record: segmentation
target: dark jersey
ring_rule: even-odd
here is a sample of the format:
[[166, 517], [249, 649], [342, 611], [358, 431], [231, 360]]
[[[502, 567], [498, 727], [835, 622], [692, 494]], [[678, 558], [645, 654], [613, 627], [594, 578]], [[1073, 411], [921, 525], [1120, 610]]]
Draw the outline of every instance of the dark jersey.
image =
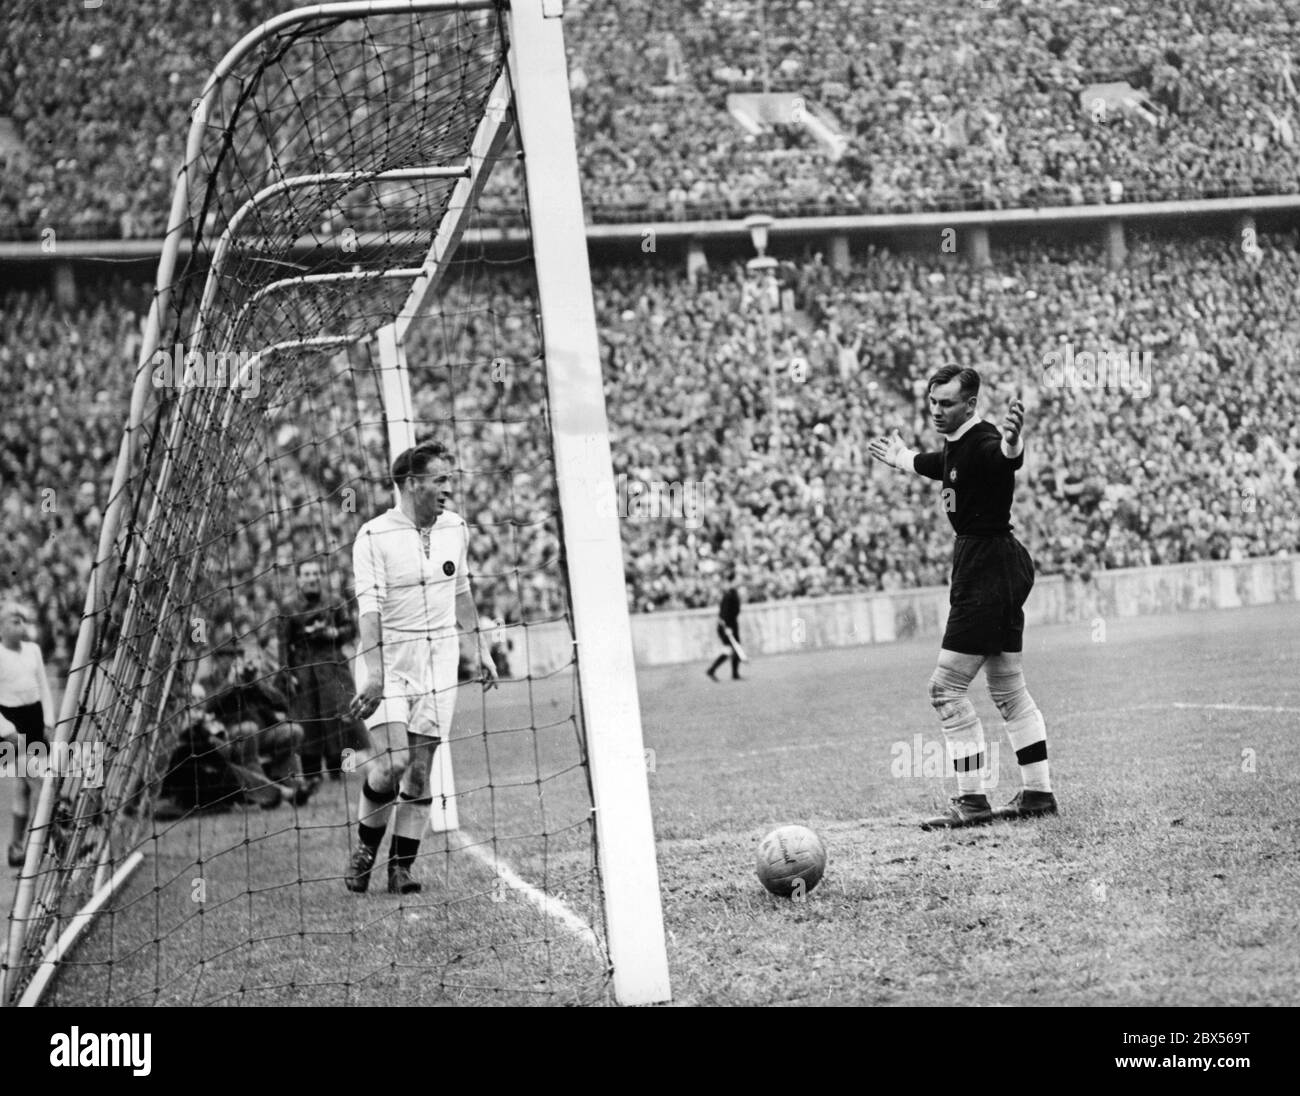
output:
[[738, 632], [738, 623], [741, 607], [740, 596], [734, 588], [730, 588], [724, 593], [720, 608], [720, 617], [723, 623], [734, 632]]
[[[319, 664], [346, 664], [347, 660], [342, 649], [343, 645], [352, 641], [356, 635], [356, 625], [351, 615], [343, 604], [327, 605], [321, 600], [312, 603], [302, 598], [300, 609], [283, 619], [281, 639], [281, 661], [288, 670]], [[338, 633], [332, 637], [327, 634], [331, 627]]]
[[913, 467], [918, 474], [941, 482], [944, 508], [957, 535], [1003, 536], [1011, 533], [1010, 511], [1014, 490], [1015, 473], [1023, 464], [1023, 451], [1014, 458], [1007, 458], [1001, 450], [1002, 432], [992, 423], [980, 422], [955, 442], [945, 441], [943, 450], [916, 454]]

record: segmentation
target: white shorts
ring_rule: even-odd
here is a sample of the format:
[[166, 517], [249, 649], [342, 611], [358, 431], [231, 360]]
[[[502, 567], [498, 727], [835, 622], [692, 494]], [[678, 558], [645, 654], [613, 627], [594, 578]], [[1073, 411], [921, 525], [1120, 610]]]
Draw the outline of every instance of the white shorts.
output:
[[[429, 664], [424, 683], [414, 682], [404, 673], [388, 670], [385, 676], [385, 693], [377, 709], [364, 721], [367, 729], [372, 730], [386, 723], [403, 724], [410, 733], [446, 739], [449, 735], [455, 707], [460, 657], [460, 643], [457, 634], [429, 641]], [[364, 663], [358, 685], [364, 688]]]

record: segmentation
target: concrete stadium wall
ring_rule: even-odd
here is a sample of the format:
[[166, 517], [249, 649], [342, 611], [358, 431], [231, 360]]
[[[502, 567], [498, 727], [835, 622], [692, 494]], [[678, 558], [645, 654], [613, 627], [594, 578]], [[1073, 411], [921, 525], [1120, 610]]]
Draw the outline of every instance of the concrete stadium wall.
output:
[[[1193, 563], [1098, 572], [1086, 581], [1058, 576], [1040, 577], [1025, 607], [1029, 625], [1057, 624], [1300, 601], [1300, 557]], [[948, 587], [940, 586], [893, 592], [807, 598], [745, 605], [741, 617], [741, 641], [750, 656], [888, 642], [918, 636], [940, 637], [947, 620]], [[716, 608], [636, 614], [631, 621], [636, 664], [654, 666], [707, 660], [720, 651], [715, 631]], [[563, 625], [530, 626], [526, 635], [534, 673], [552, 673], [572, 658], [570, 637]], [[508, 628], [521, 669], [523, 629]]]

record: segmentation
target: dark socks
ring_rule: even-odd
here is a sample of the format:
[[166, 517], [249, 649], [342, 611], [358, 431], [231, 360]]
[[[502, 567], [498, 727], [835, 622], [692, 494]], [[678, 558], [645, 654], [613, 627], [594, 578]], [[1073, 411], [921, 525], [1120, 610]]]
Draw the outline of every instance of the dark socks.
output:
[[385, 834], [386, 827], [372, 827], [360, 822], [358, 829], [359, 838], [362, 844], [372, 852], [376, 852]]
[[392, 837], [390, 852], [390, 861], [409, 870], [412, 866], [421, 841], [417, 838], [402, 837], [396, 834]]

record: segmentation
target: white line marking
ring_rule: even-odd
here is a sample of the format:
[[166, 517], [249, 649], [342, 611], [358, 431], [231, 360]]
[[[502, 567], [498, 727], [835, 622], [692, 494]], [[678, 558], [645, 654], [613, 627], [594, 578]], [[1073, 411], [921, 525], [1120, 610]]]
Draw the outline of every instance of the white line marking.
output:
[[1058, 712], [1054, 715], [1047, 713], [1049, 719], [1066, 719], [1086, 717], [1119, 716], [1128, 713], [1143, 711], [1192, 710], [1210, 710], [1281, 713], [1288, 714], [1300, 713], [1300, 708], [1295, 707], [1255, 705], [1168, 702], [1127, 706], [1119, 708], [1085, 709]]
[[[1139, 711], [1166, 711], [1171, 709], [1194, 710], [1211, 710], [1300, 714], [1300, 707], [1224, 704], [1205, 704], [1178, 702], [1165, 702], [1115, 708], [1085, 709], [1047, 713], [1049, 720], [1094, 717], [1120, 716]], [[694, 765], [710, 765], [741, 758], [843, 747], [852, 743], [852, 739], [790, 743], [748, 750], [739, 750], [723, 755], [656, 756], [656, 767], [679, 764]]]
[[509, 886], [520, 892], [526, 899], [547, 915], [559, 921], [599, 955], [603, 955], [599, 940], [592, 926], [563, 902], [541, 891], [515, 873], [503, 860], [481, 844], [474, 842], [461, 831], [449, 831], [446, 836], [449, 844], [458, 850], [471, 854]]
[[711, 764], [742, 758], [829, 748], [841, 748], [852, 743], [852, 739], [847, 739], [810, 742], [800, 742], [748, 750], [740, 750], [720, 755], [708, 755], [676, 756], [660, 759], [656, 756], [656, 765], [671, 764], [688, 764], [692, 765]]
[[1189, 709], [1254, 712], [1294, 713], [1300, 713], [1300, 708], [1295, 707], [1233, 704], [1205, 704], [1174, 702], [1171, 707], [1178, 709]]
[[[738, 750], [724, 754], [700, 755], [675, 755], [668, 757], [659, 757], [656, 747], [656, 767], [667, 765], [713, 765], [742, 758], [834, 748], [843, 748], [857, 740], [847, 737], [843, 739], [809, 742], [798, 742], [746, 750]], [[498, 785], [532, 785], [537, 779], [536, 771], [493, 778], [498, 781]]]

